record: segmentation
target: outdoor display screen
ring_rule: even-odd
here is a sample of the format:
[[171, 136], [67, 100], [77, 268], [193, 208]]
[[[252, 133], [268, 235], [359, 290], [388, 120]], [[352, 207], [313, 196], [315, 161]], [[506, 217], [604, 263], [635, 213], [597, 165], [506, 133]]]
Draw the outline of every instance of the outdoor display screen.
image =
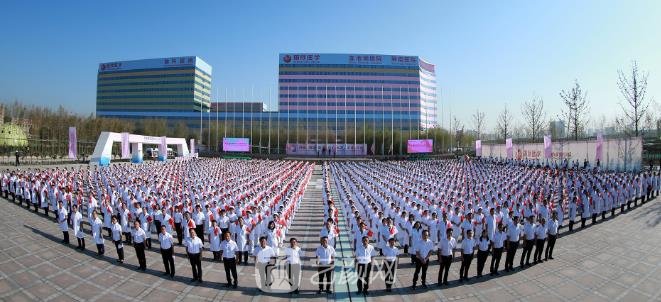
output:
[[433, 140], [431, 139], [424, 139], [420, 140], [408, 140], [407, 145], [407, 153], [431, 153], [433, 148]]
[[250, 142], [249, 138], [223, 138], [223, 151], [228, 152], [249, 152], [250, 150]]

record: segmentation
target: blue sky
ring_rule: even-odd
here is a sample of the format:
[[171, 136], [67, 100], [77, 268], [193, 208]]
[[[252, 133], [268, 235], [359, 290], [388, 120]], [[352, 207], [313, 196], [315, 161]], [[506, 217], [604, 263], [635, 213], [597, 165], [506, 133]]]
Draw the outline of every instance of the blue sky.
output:
[[472, 125], [470, 116], [478, 108], [487, 113], [487, 128], [492, 128], [499, 113], [506, 103], [520, 121], [520, 104], [534, 95], [542, 97], [549, 116], [556, 116], [560, 111], [559, 90], [570, 88], [576, 78], [587, 90], [593, 119], [612, 118], [621, 111], [618, 105], [620, 99], [616, 84], [617, 70], [626, 68], [636, 59], [643, 70], [649, 71], [649, 94], [659, 99], [661, 95], [661, 1], [378, 1], [105, 1], [6, 1], [0, 13], [0, 101], [5, 102], [17, 99], [27, 103], [55, 107], [60, 104], [77, 113], [89, 114], [95, 110], [96, 73], [99, 62], [185, 55], [197, 55], [213, 66], [213, 89], [239, 99], [259, 98], [269, 102], [268, 94], [271, 89], [270, 108], [276, 103], [278, 52], [341, 52], [418, 55], [436, 65], [440, 104], [443, 108], [443, 124], [447, 127], [450, 110], [468, 126]]

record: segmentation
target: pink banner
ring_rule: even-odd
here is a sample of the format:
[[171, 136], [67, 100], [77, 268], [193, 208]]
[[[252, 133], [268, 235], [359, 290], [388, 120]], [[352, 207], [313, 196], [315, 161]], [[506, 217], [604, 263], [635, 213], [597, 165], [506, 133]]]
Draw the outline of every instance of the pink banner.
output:
[[68, 153], [68, 158], [71, 159], [76, 159], [77, 157], [77, 135], [76, 128], [74, 127], [69, 127], [69, 132]]
[[234, 138], [224, 137], [223, 140], [223, 151], [226, 152], [250, 152], [250, 139], [248, 138]]
[[513, 149], [512, 140], [511, 138], [507, 138], [506, 141], [506, 148], [507, 158], [509, 158], [509, 159], [513, 158]]
[[167, 137], [163, 136], [160, 138], [159, 153], [159, 157], [162, 157], [162, 159], [167, 159], [167, 147], [166, 138]]
[[124, 132], [120, 134], [122, 135], [121, 139], [121, 158], [123, 159], [130, 158], [131, 156], [130, 151], [129, 134], [128, 132]]
[[552, 148], [552, 141], [550, 136], [546, 135], [544, 137], [544, 157], [547, 159], [552, 158], [553, 149]]
[[595, 161], [599, 160], [600, 161], [602, 160], [603, 154], [603, 134], [599, 133], [597, 136], [596, 148]]
[[431, 139], [423, 139], [419, 140], [408, 140], [407, 145], [407, 153], [431, 153], [433, 150], [433, 140]]
[[476, 156], [479, 157], [483, 156], [482, 155], [482, 147], [481, 140], [476, 140], [475, 143]]
[[192, 139], [190, 141], [190, 153], [192, 156], [195, 152], [195, 141], [196, 140]]

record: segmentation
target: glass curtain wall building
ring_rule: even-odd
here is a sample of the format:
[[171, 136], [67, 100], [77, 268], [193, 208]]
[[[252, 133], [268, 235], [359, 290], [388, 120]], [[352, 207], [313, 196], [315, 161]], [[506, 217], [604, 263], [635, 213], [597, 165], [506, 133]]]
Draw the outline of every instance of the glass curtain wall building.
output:
[[211, 66], [198, 57], [192, 56], [176, 57], [114, 62], [103, 63], [99, 64], [97, 79], [97, 91], [96, 110], [98, 116], [105, 116], [107, 112], [144, 112], [147, 116], [156, 111], [161, 112], [208, 112], [210, 108], [212, 71]]

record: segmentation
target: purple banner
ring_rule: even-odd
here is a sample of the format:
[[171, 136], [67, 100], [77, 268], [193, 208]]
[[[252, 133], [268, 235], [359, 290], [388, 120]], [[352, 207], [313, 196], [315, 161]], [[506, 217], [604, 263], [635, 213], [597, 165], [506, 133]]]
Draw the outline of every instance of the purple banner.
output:
[[483, 156], [482, 155], [482, 147], [481, 140], [476, 140], [475, 143], [476, 156], [479, 157]]
[[130, 158], [131, 156], [130, 151], [129, 134], [128, 132], [124, 132], [120, 134], [122, 135], [121, 140], [121, 158], [123, 159]]
[[228, 138], [224, 137], [223, 140], [223, 151], [228, 152], [249, 152], [250, 150], [250, 142], [249, 138]]
[[287, 155], [321, 156], [363, 156], [367, 155], [367, 144], [304, 144], [288, 143], [286, 146], [286, 151]]
[[603, 134], [599, 133], [597, 136], [596, 148], [595, 161], [597, 160], [601, 161], [602, 160], [603, 152]]
[[421, 140], [408, 140], [407, 145], [407, 153], [431, 153], [433, 150], [433, 140], [431, 139], [425, 139]]
[[76, 128], [74, 127], [69, 127], [69, 132], [68, 153], [68, 158], [71, 159], [76, 159], [77, 157], [77, 135]]
[[167, 147], [166, 138], [167, 137], [164, 136], [160, 137], [159, 154], [159, 156], [162, 156], [163, 158], [167, 158]]
[[195, 141], [196, 140], [192, 139], [190, 141], [190, 153], [191, 155], [195, 154]]
[[544, 137], [544, 155], [546, 159], [549, 159], [553, 157], [552, 155], [553, 151], [552, 146], [552, 141], [550, 136], [546, 135]]
[[512, 140], [511, 138], [507, 138], [506, 141], [506, 148], [507, 158], [512, 159], [513, 157], [513, 149]]

